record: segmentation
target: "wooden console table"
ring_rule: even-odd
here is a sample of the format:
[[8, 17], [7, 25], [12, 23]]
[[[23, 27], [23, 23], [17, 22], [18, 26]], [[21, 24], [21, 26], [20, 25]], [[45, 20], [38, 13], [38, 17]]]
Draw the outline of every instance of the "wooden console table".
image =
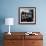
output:
[[43, 35], [39, 32], [34, 32], [32, 33], [37, 33], [39, 35], [25, 35], [26, 32], [11, 32], [11, 35], [8, 35], [6, 31], [4, 34], [4, 46], [43, 46]]

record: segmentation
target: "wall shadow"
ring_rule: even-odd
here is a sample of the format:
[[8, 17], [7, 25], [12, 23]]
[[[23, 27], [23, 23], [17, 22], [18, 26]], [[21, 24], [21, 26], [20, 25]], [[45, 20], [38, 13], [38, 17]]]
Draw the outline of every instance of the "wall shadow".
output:
[[5, 17], [4, 16], [0, 16], [0, 46], [5, 46], [3, 44], [4, 38], [3, 34], [4, 34], [2, 31], [2, 26], [4, 25], [5, 21]]

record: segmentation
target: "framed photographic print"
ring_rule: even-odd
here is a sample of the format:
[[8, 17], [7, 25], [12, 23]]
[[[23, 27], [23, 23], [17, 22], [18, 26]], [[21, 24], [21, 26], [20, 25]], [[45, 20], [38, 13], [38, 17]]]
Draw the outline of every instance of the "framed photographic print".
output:
[[36, 24], [36, 8], [34, 7], [19, 7], [19, 23], [22, 24]]

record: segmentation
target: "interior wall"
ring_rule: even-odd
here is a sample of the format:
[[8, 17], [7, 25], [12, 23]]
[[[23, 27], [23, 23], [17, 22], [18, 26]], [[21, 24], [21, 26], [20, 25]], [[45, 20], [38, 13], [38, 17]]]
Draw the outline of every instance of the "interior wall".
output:
[[[36, 32], [42, 32], [44, 36], [46, 36], [46, 6], [45, 5], [46, 5], [46, 0], [0, 0], [0, 32], [8, 32], [8, 26], [7, 25], [5, 25], [5, 21], [4, 20], [5, 20], [5, 18], [7, 18], [7, 17], [13, 17], [14, 18], [14, 25], [13, 26], [11, 26], [11, 32], [27, 32], [28, 31], [28, 32], [31, 32], [32, 31], [32, 32], [35, 32], [36, 31]], [[20, 18], [18, 17], [19, 15], [18, 13], [20, 13], [18, 12], [19, 7], [36, 7], [36, 24], [20, 24], [18, 23], [18, 18]], [[46, 42], [44, 41], [45, 44], [44, 45], [46, 44]], [[46, 38], [46, 37], [45, 37]], [[46, 40], [46, 39], [45, 39]]]

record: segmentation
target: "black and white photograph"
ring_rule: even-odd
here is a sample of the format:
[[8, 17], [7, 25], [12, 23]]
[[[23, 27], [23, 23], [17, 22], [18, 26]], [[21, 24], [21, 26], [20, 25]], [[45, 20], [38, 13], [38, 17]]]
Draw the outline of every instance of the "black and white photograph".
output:
[[34, 7], [20, 7], [19, 10], [19, 23], [26, 24], [26, 23], [29, 24], [27, 23], [34, 24], [36, 23], [36, 8]]

